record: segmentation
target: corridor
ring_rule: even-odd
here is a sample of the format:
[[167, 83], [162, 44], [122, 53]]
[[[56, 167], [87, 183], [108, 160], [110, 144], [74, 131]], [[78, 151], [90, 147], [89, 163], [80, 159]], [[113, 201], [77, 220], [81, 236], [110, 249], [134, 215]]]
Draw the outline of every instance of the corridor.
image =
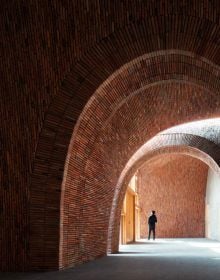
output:
[[91, 280], [95, 279], [114, 280], [124, 279], [128, 280], [135, 279], [155, 280], [160, 279], [166, 280], [179, 279], [193, 280], [198, 279], [202, 280], [207, 279], [215, 280], [220, 279], [220, 242], [207, 239], [159, 239], [155, 241], [148, 241], [143, 239], [131, 245], [120, 245], [120, 253], [111, 255], [73, 268], [58, 272], [34, 273], [0, 273], [0, 280], [45, 280], [49, 279], [58, 280], [82, 280], [86, 279]]

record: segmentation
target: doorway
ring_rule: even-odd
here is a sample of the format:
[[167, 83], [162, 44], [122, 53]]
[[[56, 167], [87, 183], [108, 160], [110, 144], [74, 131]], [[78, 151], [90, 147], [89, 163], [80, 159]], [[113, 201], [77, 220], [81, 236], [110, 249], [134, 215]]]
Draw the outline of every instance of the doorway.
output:
[[140, 237], [140, 208], [138, 202], [137, 183], [137, 179], [135, 175], [130, 182], [126, 192], [123, 204], [122, 213], [121, 211], [120, 232], [120, 244], [126, 244], [131, 243], [137, 241]]

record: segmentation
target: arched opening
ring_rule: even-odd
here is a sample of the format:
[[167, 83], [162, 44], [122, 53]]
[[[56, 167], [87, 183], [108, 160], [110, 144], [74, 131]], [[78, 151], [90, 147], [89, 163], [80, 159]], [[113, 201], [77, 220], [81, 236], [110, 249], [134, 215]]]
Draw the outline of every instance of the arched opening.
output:
[[[205, 202], [208, 167], [205, 163], [198, 159], [184, 154], [171, 152], [157, 156], [146, 162], [141, 166], [135, 174], [136, 180], [136, 190], [135, 197], [137, 202], [136, 209], [139, 209], [139, 213], [135, 212], [132, 206], [124, 199], [123, 205], [125, 204], [123, 216], [125, 222], [124, 231], [127, 235], [126, 242], [119, 242], [126, 245], [130, 241], [135, 241], [148, 238], [148, 218], [152, 210], [156, 210], [158, 222], [156, 226], [156, 239], [161, 238], [205, 238]], [[133, 240], [129, 239], [130, 229], [135, 224], [134, 232], [139, 232], [139, 236], [134, 236]], [[126, 198], [131, 197], [130, 192], [130, 182], [126, 191]], [[133, 210], [134, 213], [132, 218], [129, 214]], [[120, 224], [120, 230], [124, 227]], [[133, 225], [131, 222], [133, 218]]]
[[[109, 216], [111, 212], [112, 202], [114, 205], [114, 194], [118, 179], [126, 163], [135, 151], [154, 135], [162, 130], [183, 122], [216, 116], [218, 116], [218, 108], [213, 109], [218, 103], [211, 84], [203, 83], [200, 76], [195, 78], [195, 71], [180, 67], [175, 69], [175, 78], [178, 74], [179, 80], [173, 79], [173, 73], [168, 73], [161, 81], [160, 74], [152, 76], [146, 69], [150, 63], [154, 64], [158, 54], [156, 53], [139, 58], [127, 64], [116, 72], [101, 86], [97, 90], [85, 108], [79, 119], [74, 131], [69, 148], [62, 186], [61, 228], [60, 257], [60, 267], [71, 265], [105, 255], [109, 233]], [[161, 52], [158, 56], [165, 57], [164, 65], [175, 57], [176, 61], [182, 62], [182, 59], [191, 60], [191, 53], [179, 53], [175, 51]], [[208, 109], [203, 112], [197, 101], [208, 102], [211, 97], [213, 101]], [[114, 240], [109, 251], [117, 251], [118, 243], [118, 233], [112, 235]], [[96, 240], [95, 224], [99, 229], [100, 240]], [[134, 89], [131, 83], [132, 77], [136, 80]], [[73, 237], [75, 241], [69, 244], [69, 240]], [[185, 78], [184, 71], [187, 71], [187, 82]], [[198, 62], [200, 68], [202, 60]], [[139, 84], [139, 77], [142, 78]], [[123, 88], [123, 95], [120, 89]], [[183, 102], [184, 107], [180, 107]], [[205, 62], [204, 67], [208, 66]]]
[[[203, 58], [195, 57], [192, 53], [175, 50], [155, 52], [136, 59], [125, 65], [108, 78], [95, 92], [85, 107], [79, 118], [72, 134], [71, 114], [74, 110], [74, 99], [67, 104], [62, 119], [57, 127], [52, 129], [58, 129], [55, 139], [56, 153], [41, 151], [41, 145], [39, 145], [39, 153], [45, 157], [49, 153], [47, 160], [36, 153], [36, 171], [33, 175], [33, 193], [31, 207], [31, 216], [32, 224], [38, 223], [38, 227], [33, 231], [31, 245], [32, 259], [41, 262], [40, 253], [46, 257], [53, 249], [59, 260], [59, 268], [66, 268], [105, 255], [107, 244], [112, 244], [108, 251], [115, 252], [118, 247], [118, 234], [114, 233], [110, 235], [114, 242], [109, 242], [109, 224], [116, 225], [108, 221], [112, 216], [111, 211], [118, 179], [129, 159], [143, 144], [160, 131], [170, 127], [187, 121], [218, 116], [219, 112], [219, 103], [217, 91], [219, 81], [217, 67]], [[42, 182], [42, 175], [37, 173], [42, 164], [48, 166], [49, 174], [46, 179], [49, 185], [46, 192], [41, 193], [37, 192], [39, 183]], [[45, 199], [55, 190], [59, 190], [62, 181], [60, 205], [60, 192], [51, 200]], [[47, 128], [42, 135], [41, 143], [48, 142]], [[153, 73], [149, 70], [161, 58], [161, 67], [156, 67]], [[54, 234], [54, 230], [59, 231], [50, 242], [50, 229]], [[41, 244], [37, 243], [39, 232], [43, 240]], [[53, 115], [48, 114], [49, 122], [55, 119]], [[99, 240], [96, 239], [96, 228], [99, 228]], [[45, 216], [44, 220], [40, 220], [41, 210]], [[43, 208], [35, 207], [40, 200]], [[56, 175], [62, 173], [64, 162], [65, 162], [63, 177]], [[183, 67], [183, 60], [188, 65], [193, 67]], [[176, 68], [171, 67], [175, 61]], [[72, 99], [68, 93], [67, 98]], [[33, 266], [39, 262], [34, 261]], [[202, 106], [209, 103], [209, 106]], [[59, 243], [59, 250], [56, 249]], [[67, 153], [65, 157], [64, 149]], [[58, 260], [54, 260], [54, 265]]]
[[[182, 172], [186, 180], [185, 184], [188, 186], [188, 191], [189, 199], [190, 201], [190, 188], [192, 188], [191, 184], [196, 185], [200, 184], [203, 189], [202, 198], [200, 189], [198, 196], [203, 209], [203, 214], [199, 213], [200, 217], [200, 232], [194, 234], [199, 236], [203, 233], [203, 235], [210, 238], [219, 239], [218, 235], [214, 228], [215, 221], [212, 225], [212, 230], [209, 221], [212, 221], [211, 217], [215, 216], [214, 220], [218, 219], [218, 206], [219, 189], [217, 185], [219, 181], [219, 165], [218, 167], [220, 151], [218, 145], [219, 123], [219, 119], [210, 119], [197, 122], [189, 123], [169, 129], [163, 132], [154, 137], [139, 149], [131, 158], [124, 169], [118, 182], [113, 205], [117, 205], [117, 203], [121, 202], [131, 177], [138, 169], [143, 177], [143, 165], [145, 165], [145, 173], [149, 172], [155, 164], [154, 159], [156, 158], [159, 163], [165, 155], [169, 160], [171, 154], [175, 153], [187, 158], [194, 157], [199, 167], [199, 162], [202, 161], [204, 170], [202, 172], [203, 176], [198, 176], [196, 181], [189, 164]], [[113, 210], [110, 221], [110, 227], [109, 251], [111, 252], [112, 245], [111, 240], [112, 229], [114, 228], [113, 223], [114, 219], [117, 215], [117, 206]], [[183, 159], [174, 169], [176, 168], [176, 177], [182, 171], [176, 167], [185, 164]], [[184, 203], [180, 201], [184, 206], [190, 208], [189, 211], [193, 211], [193, 205], [186, 205], [187, 198]], [[175, 186], [179, 185], [174, 176], [172, 185], [175, 191]], [[160, 180], [161, 175], [159, 172], [158, 177], [154, 176], [154, 181]], [[169, 205], [174, 214], [174, 210], [172, 207], [172, 200], [169, 200]], [[172, 172], [168, 177], [169, 181], [172, 180]], [[186, 211], [185, 215], [189, 216], [191, 213]], [[193, 233], [188, 232], [188, 236], [193, 236]], [[201, 226], [201, 218], [203, 221], [203, 230]], [[119, 222], [115, 222], [115, 227], [117, 228]], [[191, 216], [197, 212], [196, 207], [194, 212]], [[190, 183], [190, 176], [191, 175], [192, 180]], [[164, 231], [165, 236], [169, 236]], [[196, 196], [194, 193], [194, 197], [196, 201]], [[170, 182], [166, 185], [170, 186]], [[146, 217], [144, 222], [146, 225]], [[185, 234], [180, 232], [177, 234]], [[198, 220], [198, 217], [193, 217]], [[115, 232], [115, 239], [117, 235]], [[123, 193], [120, 198], [121, 192]], [[176, 226], [178, 227], [178, 222]]]
[[[117, 183], [129, 159], [147, 142], [158, 133], [175, 125], [206, 118], [220, 117], [220, 101], [219, 8], [214, 1], [147, 1], [85, 1], [84, 5], [79, 1], [48, 1], [43, 3], [33, 0], [31, 5], [26, 1], [13, 0], [2, 4], [2, 19], [3, 73], [0, 109], [1, 116], [0, 155], [1, 166], [0, 171], [1, 184], [0, 197], [3, 202], [0, 206], [1, 226], [0, 234], [1, 270], [51, 270], [68, 268], [97, 258], [106, 254], [109, 232], [109, 219], [116, 219], [117, 215], [112, 218], [111, 214], [117, 190]], [[185, 136], [181, 143], [185, 143], [188, 138], [193, 145], [193, 153], [198, 155], [198, 148], [210, 157], [206, 158], [207, 162], [220, 164], [215, 157], [216, 145], [209, 144], [209, 151], [201, 135], [197, 137]], [[117, 249], [117, 228], [112, 230], [110, 252]], [[159, 152], [169, 147], [163, 147]]]

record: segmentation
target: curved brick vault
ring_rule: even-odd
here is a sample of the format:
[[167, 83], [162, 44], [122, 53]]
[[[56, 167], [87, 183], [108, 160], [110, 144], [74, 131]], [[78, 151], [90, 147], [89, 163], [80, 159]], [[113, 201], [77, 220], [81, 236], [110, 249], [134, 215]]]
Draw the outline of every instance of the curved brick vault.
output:
[[[63, 193], [62, 202], [64, 206], [61, 221], [66, 227], [60, 243], [63, 250], [60, 261], [62, 267], [82, 260], [86, 260], [94, 257], [94, 250], [97, 257], [106, 251], [107, 232], [109, 217], [113, 196], [119, 175], [127, 161], [138, 148], [159, 131], [176, 124], [187, 121], [210, 117], [218, 116], [218, 108], [212, 109], [219, 101], [216, 92], [218, 86], [217, 67], [205, 61], [204, 66], [215, 67], [207, 72], [199, 70], [199, 77], [195, 77], [195, 65], [201, 65], [203, 59], [190, 64], [189, 59], [192, 59], [192, 54], [170, 50], [142, 57], [126, 65], [116, 73], [97, 90], [85, 108], [75, 128], [69, 149], [68, 158], [63, 185]], [[74, 224], [68, 224], [70, 211], [72, 213], [76, 222], [78, 216], [83, 217], [81, 224], [77, 221], [78, 236], [78, 242], [68, 245], [68, 237], [76, 234]], [[95, 235], [94, 222], [98, 225], [101, 238], [97, 243], [90, 237]], [[155, 67], [153, 72], [148, 71], [151, 64], [155, 66], [158, 57], [163, 61], [161, 67]], [[217, 75], [214, 83], [208, 83], [208, 72]], [[116, 234], [110, 250], [116, 251], [118, 244]], [[79, 257], [76, 253], [71, 259], [66, 256], [72, 252], [80, 252]], [[82, 198], [82, 208], [73, 200]], [[203, 104], [209, 104], [210, 110], [202, 110]], [[171, 71], [172, 60], [176, 61], [175, 70]], [[191, 66], [187, 67], [181, 63], [184, 59]], [[91, 219], [88, 213], [96, 213], [96, 217]], [[101, 196], [101, 201], [97, 201]], [[72, 205], [71, 210], [68, 205]]]
[[[95, 258], [106, 253], [109, 219], [116, 185], [119, 177], [130, 157], [148, 140], [162, 130], [183, 122], [206, 118], [218, 117], [220, 112], [219, 81], [219, 39], [220, 35], [219, 18], [219, 5], [211, 1], [204, 1], [203, 7], [200, 1], [165, 1], [159, 2], [153, 1], [124, 3], [108, 1], [99, 4], [71, 5], [66, 6], [57, 2], [41, 5], [36, 2], [27, 7], [25, 3], [20, 8], [16, 0], [12, 5], [6, 1], [2, 35], [5, 52], [3, 64], [3, 87], [4, 97], [0, 105], [1, 119], [1, 155], [4, 205], [3, 216], [1, 269], [8, 270], [53, 269], [69, 267]], [[12, 18], [15, 24], [9, 23]]]
[[111, 213], [109, 226], [108, 247], [109, 252], [116, 250], [119, 242], [119, 230], [121, 210], [125, 193], [129, 182], [134, 173], [144, 165], [149, 165], [162, 155], [169, 154], [181, 154], [190, 156], [198, 159], [204, 162], [220, 176], [220, 170], [219, 166], [220, 162], [220, 146], [200, 136], [196, 135], [181, 133], [168, 133], [166, 134], [158, 134], [140, 148], [130, 159], [126, 165], [120, 176], [115, 189], [115, 193]]
[[[219, 115], [219, 101], [216, 93], [219, 87], [219, 72], [216, 66], [202, 58], [195, 58], [191, 53], [174, 50], [170, 50], [144, 56], [126, 65], [116, 73], [98, 89], [86, 106], [75, 128], [69, 149], [63, 181], [61, 208], [61, 233], [59, 259], [60, 257], [60, 267], [66, 267], [89, 260], [106, 253], [106, 249], [110, 210], [117, 179], [124, 165], [135, 150], [157, 132], [170, 126], [186, 121], [217, 116]], [[43, 148], [43, 159], [53, 147], [47, 139], [55, 134], [55, 146], [51, 158], [43, 163], [48, 171], [45, 192], [39, 192], [33, 196], [32, 206], [36, 198], [39, 202], [39, 196], [43, 198], [44, 220], [42, 221], [44, 226], [38, 221], [38, 230], [33, 234], [44, 236], [44, 242], [41, 243], [43, 255], [50, 254], [56, 247], [53, 243], [56, 239], [56, 235], [51, 243], [50, 227], [53, 233], [56, 221], [53, 217], [57, 216], [59, 207], [59, 196], [48, 199], [61, 182], [62, 176], [57, 175], [62, 171], [62, 163], [65, 159], [64, 149], [68, 144], [71, 134], [71, 125], [72, 119], [70, 115], [74, 111], [75, 101], [75, 96], [69, 100], [56, 134], [51, 132], [51, 116], [49, 112], [45, 123], [46, 127], [39, 141], [38, 152], [42, 154], [41, 144]], [[42, 167], [42, 156], [38, 156], [37, 152], [33, 177], [37, 179], [32, 185], [33, 192], [38, 185], [38, 164]], [[36, 248], [34, 241], [38, 238], [32, 238], [31, 245], [33, 260], [36, 261], [35, 254], [39, 258], [39, 244]], [[36, 218], [36, 212], [42, 215], [37, 203], [37, 210], [32, 208], [31, 217]], [[99, 231], [99, 239], [95, 239], [97, 227]], [[116, 250], [117, 238], [111, 250]], [[156, 62], [159, 58], [163, 61], [156, 66]], [[175, 60], [175, 69], [171, 66]], [[45, 153], [45, 147], [50, 149]], [[171, 112], [169, 117], [166, 112]], [[202, 107], [206, 106], [205, 112]]]

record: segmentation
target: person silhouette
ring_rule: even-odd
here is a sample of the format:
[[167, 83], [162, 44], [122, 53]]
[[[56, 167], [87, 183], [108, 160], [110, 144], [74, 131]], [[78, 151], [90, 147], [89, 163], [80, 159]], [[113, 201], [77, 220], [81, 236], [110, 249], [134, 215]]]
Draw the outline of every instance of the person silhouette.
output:
[[152, 212], [148, 219], [149, 232], [148, 236], [148, 240], [150, 240], [151, 234], [152, 231], [153, 233], [153, 240], [155, 240], [155, 225], [157, 222], [157, 218], [155, 214], [155, 212], [153, 209]]

